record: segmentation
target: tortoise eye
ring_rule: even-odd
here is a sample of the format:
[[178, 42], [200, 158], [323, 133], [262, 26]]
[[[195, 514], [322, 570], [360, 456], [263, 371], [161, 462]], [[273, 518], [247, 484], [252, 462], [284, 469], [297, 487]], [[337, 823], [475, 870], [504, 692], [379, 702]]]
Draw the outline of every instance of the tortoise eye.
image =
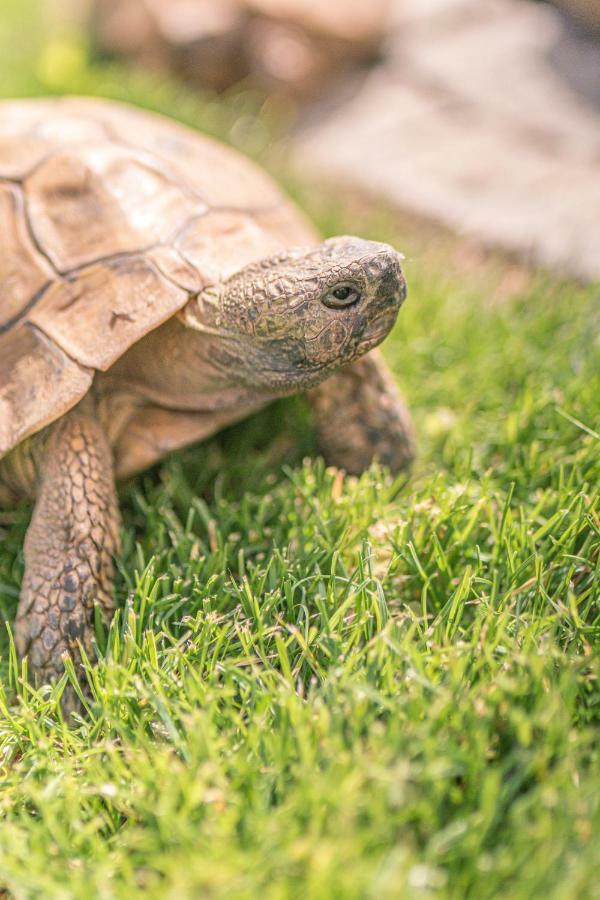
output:
[[342, 283], [335, 286], [325, 295], [323, 302], [328, 306], [334, 308], [345, 308], [355, 303], [360, 299], [361, 295], [357, 287], [351, 284]]

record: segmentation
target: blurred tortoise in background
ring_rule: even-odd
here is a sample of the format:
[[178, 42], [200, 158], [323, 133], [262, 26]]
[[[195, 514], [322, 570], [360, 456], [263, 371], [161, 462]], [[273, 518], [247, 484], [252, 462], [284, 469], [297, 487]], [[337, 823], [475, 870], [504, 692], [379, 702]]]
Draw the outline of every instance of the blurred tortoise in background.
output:
[[334, 78], [376, 58], [388, 27], [389, 0], [223, 0], [93, 0], [91, 30], [95, 46], [102, 51], [117, 54], [150, 68], [167, 70], [198, 85], [220, 91], [246, 78], [256, 87], [266, 92], [306, 99], [319, 94]]
[[79, 644], [91, 652], [95, 605], [107, 620], [113, 608], [113, 557], [118, 551], [119, 518], [114, 481], [145, 469], [174, 449], [205, 438], [281, 396], [306, 391], [325, 459], [358, 474], [376, 457], [396, 472], [411, 462], [412, 442], [409, 419], [381, 359], [371, 351], [390, 331], [406, 292], [398, 253], [389, 246], [348, 236], [321, 241], [304, 218], [262, 171], [231, 149], [161, 117], [124, 106], [91, 99], [0, 102], [0, 506], [28, 497], [36, 502], [25, 544], [25, 570], [15, 628], [17, 649], [40, 682], [60, 674], [66, 651], [80, 664]]

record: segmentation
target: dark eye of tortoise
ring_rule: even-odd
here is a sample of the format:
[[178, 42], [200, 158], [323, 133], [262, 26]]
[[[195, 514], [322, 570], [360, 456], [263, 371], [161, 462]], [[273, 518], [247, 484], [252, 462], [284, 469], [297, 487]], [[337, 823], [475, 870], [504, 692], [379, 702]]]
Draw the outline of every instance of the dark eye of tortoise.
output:
[[342, 308], [347, 307], [355, 303], [359, 300], [361, 295], [356, 286], [349, 284], [339, 284], [330, 290], [324, 299], [325, 304], [333, 308]]

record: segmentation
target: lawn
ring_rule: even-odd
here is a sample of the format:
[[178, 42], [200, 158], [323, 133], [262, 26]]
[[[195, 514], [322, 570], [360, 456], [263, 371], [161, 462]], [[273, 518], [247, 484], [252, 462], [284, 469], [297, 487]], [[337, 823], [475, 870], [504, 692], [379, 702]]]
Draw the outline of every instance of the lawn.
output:
[[[472, 258], [460, 242], [379, 211], [288, 180], [287, 184], [326, 233], [357, 233], [390, 241], [406, 251], [410, 296], [383, 350], [414, 413], [419, 439], [419, 460], [408, 482], [374, 467], [360, 479], [346, 478], [314, 459], [310, 423], [301, 399], [284, 402], [202, 446], [190, 448], [121, 489], [124, 546], [117, 589], [120, 610], [88, 671], [93, 697], [78, 723], [65, 725], [58, 702], [61, 686], [36, 692], [24, 683], [6, 631], [0, 646], [0, 886], [15, 898], [406, 898], [600, 898], [599, 642], [600, 450], [600, 291], [536, 273], [526, 273], [504, 260]], [[15, 51], [14, 21], [4, 12], [2, 93], [95, 92], [143, 103], [239, 144], [286, 176], [268, 148], [274, 110], [244, 95], [220, 103], [91, 61], [73, 36], [33, 37], [21, 55]], [[16, 609], [28, 508], [0, 512], [0, 610], [9, 627]]]

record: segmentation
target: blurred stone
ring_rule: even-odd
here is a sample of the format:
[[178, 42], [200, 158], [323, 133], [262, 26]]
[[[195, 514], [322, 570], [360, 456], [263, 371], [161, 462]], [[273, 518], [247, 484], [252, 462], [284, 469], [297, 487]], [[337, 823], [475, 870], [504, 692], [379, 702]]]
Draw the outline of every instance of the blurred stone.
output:
[[587, 54], [585, 68], [581, 66], [585, 41], [574, 38], [561, 16], [549, 6], [520, 0], [397, 0], [386, 60], [373, 71], [354, 95], [315, 111], [295, 140], [296, 166], [303, 172], [357, 186], [399, 207], [431, 218], [483, 244], [504, 247], [528, 262], [554, 267], [584, 278], [600, 277], [600, 114], [592, 99], [600, 81], [600, 54]]
[[312, 0], [160, 0], [93, 0], [92, 31], [95, 43], [102, 50], [124, 56], [146, 66], [165, 68], [195, 83], [220, 91], [245, 78], [264, 92], [287, 94], [305, 99], [320, 93], [324, 79], [332, 79], [373, 57], [385, 36], [390, 0], [330, 0], [326, 3]]
[[247, 7], [256, 13], [272, 20], [296, 24], [312, 35], [342, 41], [354, 45], [354, 50], [360, 53], [364, 47], [377, 47], [385, 29], [386, 17], [390, 4], [381, 0], [330, 0], [326, 2], [322, 0], [245, 0]]
[[583, 27], [593, 32], [600, 33], [600, 2], [597, 0], [552, 0], [556, 5], [561, 8], [570, 15]]

